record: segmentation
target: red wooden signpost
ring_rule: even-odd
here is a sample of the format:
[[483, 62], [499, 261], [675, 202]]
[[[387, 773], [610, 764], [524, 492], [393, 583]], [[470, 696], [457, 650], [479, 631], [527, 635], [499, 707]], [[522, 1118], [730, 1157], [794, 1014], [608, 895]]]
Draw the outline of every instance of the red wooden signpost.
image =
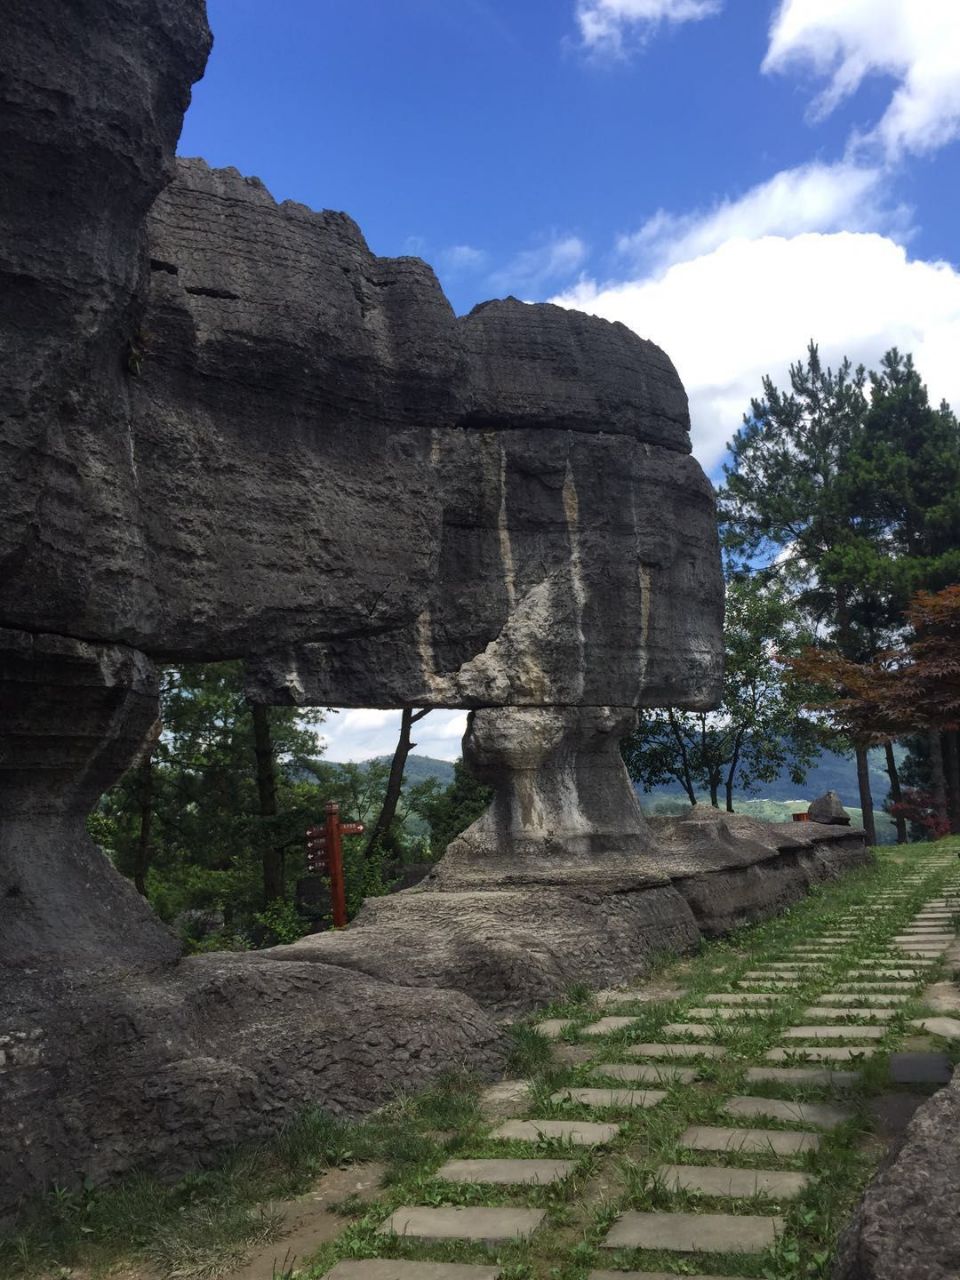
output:
[[330, 802], [325, 806], [326, 817], [324, 827], [311, 827], [306, 832], [307, 867], [309, 872], [329, 877], [333, 923], [335, 927], [346, 927], [347, 918], [342, 852], [342, 835], [363, 834], [364, 827], [363, 823], [344, 823], [340, 821], [338, 802]]

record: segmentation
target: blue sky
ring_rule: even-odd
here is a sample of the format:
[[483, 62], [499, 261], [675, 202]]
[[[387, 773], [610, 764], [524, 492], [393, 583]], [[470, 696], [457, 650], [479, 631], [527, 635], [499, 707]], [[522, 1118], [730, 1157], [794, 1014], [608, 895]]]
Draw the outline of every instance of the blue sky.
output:
[[[379, 255], [417, 254], [432, 263], [458, 313], [492, 296], [550, 299], [623, 321], [670, 353], [690, 393], [695, 453], [712, 475], [764, 372], [781, 378], [812, 336], [834, 361], [845, 353], [870, 365], [892, 343], [913, 351], [933, 394], [960, 405], [960, 286], [957, 207], [960, 197], [960, 0], [414, 0], [207, 0], [215, 46], [185, 123], [179, 151], [261, 177], [276, 197], [349, 212]], [[364, 728], [353, 712], [328, 733], [331, 757], [366, 756], [390, 748], [393, 720]], [[421, 750], [456, 756], [449, 719], [434, 715], [421, 725]]]

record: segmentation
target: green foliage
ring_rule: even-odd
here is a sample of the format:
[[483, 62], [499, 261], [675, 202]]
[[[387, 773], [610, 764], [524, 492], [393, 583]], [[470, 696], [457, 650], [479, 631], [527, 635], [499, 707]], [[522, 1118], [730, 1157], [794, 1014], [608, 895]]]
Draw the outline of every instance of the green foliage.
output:
[[282, 900], [273, 900], [261, 911], [254, 914], [253, 920], [261, 935], [260, 940], [262, 944], [268, 946], [291, 943], [304, 935], [307, 930], [307, 923], [290, 902]]
[[635, 733], [623, 744], [623, 755], [632, 778], [648, 790], [672, 781], [682, 786], [692, 804], [698, 791], [706, 792], [715, 806], [723, 788], [728, 808], [732, 808], [735, 791], [749, 794], [787, 770], [798, 786], [820, 751], [817, 727], [801, 713], [806, 690], [786, 678], [780, 659], [809, 641], [809, 634], [796, 624], [794, 607], [777, 584], [738, 574], [728, 584], [725, 629], [725, 666], [722, 701], [716, 712], [688, 712], [675, 708], [658, 709], [644, 715]]
[[417, 800], [418, 809], [429, 826], [432, 857], [439, 858], [450, 842], [476, 820], [487, 808], [492, 798], [492, 791], [468, 772], [460, 759], [454, 763], [454, 778], [444, 791], [422, 789]]

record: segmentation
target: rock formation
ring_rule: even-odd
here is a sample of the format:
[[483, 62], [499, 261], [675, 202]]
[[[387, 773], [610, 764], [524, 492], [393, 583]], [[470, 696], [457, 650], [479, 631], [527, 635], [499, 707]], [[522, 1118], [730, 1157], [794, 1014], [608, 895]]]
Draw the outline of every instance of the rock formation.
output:
[[[200, 0], [20, 0], [4, 13], [0, 188], [0, 368], [3, 385], [0, 528], [0, 1075], [10, 1104], [0, 1108], [0, 1214], [51, 1179], [108, 1178], [140, 1162], [171, 1171], [238, 1137], [264, 1134], [310, 1100], [352, 1112], [374, 1104], [402, 1077], [413, 1086], [466, 1055], [483, 1072], [500, 1061], [493, 1012], [530, 1008], [579, 976], [606, 981], [642, 971], [651, 950], [693, 946], [714, 917], [700, 883], [707, 871], [727, 877], [722, 920], [739, 919], [732, 886], [753, 876], [749, 916], [770, 912], [814, 878], [863, 856], [858, 838], [743, 837], [736, 826], [650, 829], [629, 786], [616, 746], [641, 705], [709, 706], [719, 691], [722, 593], [712, 491], [689, 452], [686, 395], [667, 356], [619, 324], [507, 298], [457, 319], [424, 262], [375, 258], [349, 217], [275, 202], [258, 180], [171, 157], [190, 89], [210, 45]], [[156, 729], [154, 661], [247, 659], [252, 697], [270, 703], [472, 708], [464, 755], [495, 788], [495, 802], [423, 887], [368, 906], [355, 930], [299, 948], [177, 961], [177, 944], [84, 834], [84, 815]]]
[[807, 810], [809, 821], [827, 825], [850, 826], [850, 816], [844, 808], [838, 793], [829, 789], [825, 794], [814, 800]]

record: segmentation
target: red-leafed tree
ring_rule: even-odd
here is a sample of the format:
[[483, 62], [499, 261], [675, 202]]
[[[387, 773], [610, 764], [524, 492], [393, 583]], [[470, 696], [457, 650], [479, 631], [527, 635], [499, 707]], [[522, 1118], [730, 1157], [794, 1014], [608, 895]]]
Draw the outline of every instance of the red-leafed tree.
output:
[[[796, 678], [813, 684], [823, 691], [814, 706], [826, 714], [835, 728], [862, 746], [885, 745], [904, 735], [923, 733], [928, 736], [933, 784], [932, 807], [938, 830], [960, 831], [960, 585], [953, 585], [938, 592], [918, 592], [913, 598], [906, 617], [915, 637], [902, 650], [888, 650], [869, 662], [857, 663], [832, 650], [810, 649], [788, 662]], [[893, 796], [893, 811], [904, 802], [903, 797]]]

